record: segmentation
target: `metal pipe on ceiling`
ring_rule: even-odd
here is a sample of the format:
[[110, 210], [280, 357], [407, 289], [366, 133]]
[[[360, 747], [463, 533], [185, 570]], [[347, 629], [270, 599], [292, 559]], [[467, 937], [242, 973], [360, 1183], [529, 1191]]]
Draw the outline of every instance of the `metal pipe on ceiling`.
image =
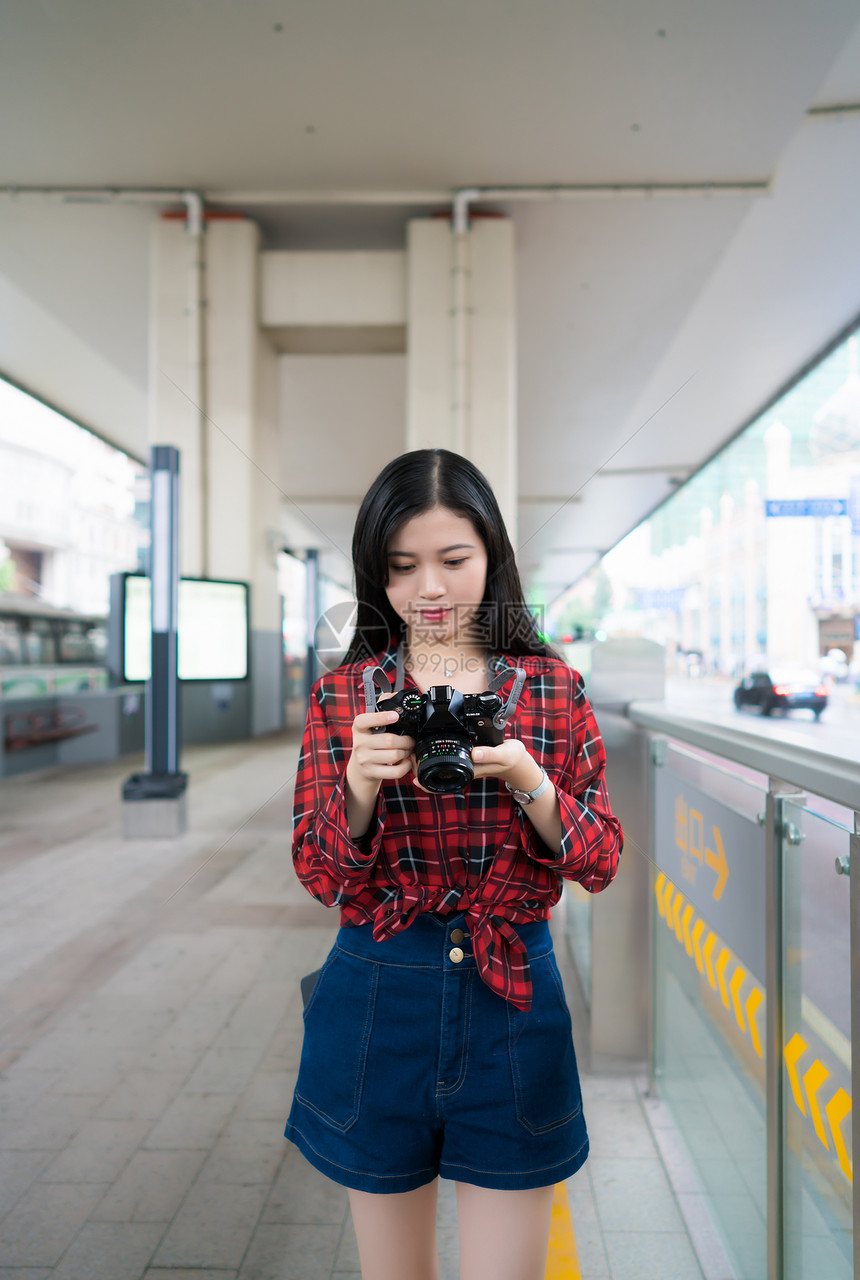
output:
[[[718, 196], [762, 196], [771, 192], [770, 180], [726, 181], [672, 182], [478, 185], [456, 189], [396, 190], [372, 191], [351, 189], [286, 191], [234, 190], [209, 190], [193, 193], [208, 205], [287, 206], [315, 205], [370, 206], [452, 205], [455, 218], [459, 198], [461, 206], [484, 201], [559, 201], [616, 198], [622, 199], [657, 198], [697, 195], [708, 198]], [[43, 199], [65, 203], [185, 203], [187, 208], [188, 191], [174, 188], [75, 187], [33, 186], [6, 184], [0, 187], [0, 196], [9, 199]]]

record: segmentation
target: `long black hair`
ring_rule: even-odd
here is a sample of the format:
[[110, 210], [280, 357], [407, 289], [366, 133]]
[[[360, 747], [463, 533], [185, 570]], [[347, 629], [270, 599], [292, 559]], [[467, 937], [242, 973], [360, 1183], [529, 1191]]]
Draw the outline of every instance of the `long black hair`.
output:
[[443, 448], [409, 451], [390, 462], [376, 478], [364, 498], [357, 517], [352, 546], [357, 604], [356, 627], [343, 664], [361, 661], [387, 648], [392, 638], [405, 638], [406, 625], [390, 604], [386, 594], [389, 575], [388, 550], [394, 536], [407, 521], [440, 506], [468, 519], [484, 544], [487, 556], [487, 575], [483, 600], [476, 613], [474, 625], [487, 649], [512, 655], [559, 656], [540, 636], [533, 616], [526, 605], [514, 554], [497, 500], [484, 474], [465, 457]]

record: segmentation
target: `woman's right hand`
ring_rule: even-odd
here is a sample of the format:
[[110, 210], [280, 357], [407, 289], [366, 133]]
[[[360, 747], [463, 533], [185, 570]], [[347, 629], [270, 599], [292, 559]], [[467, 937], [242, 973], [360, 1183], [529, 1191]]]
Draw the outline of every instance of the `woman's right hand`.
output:
[[384, 732], [372, 732], [398, 722], [398, 711], [379, 711], [358, 714], [353, 721], [353, 746], [346, 772], [347, 781], [355, 794], [378, 794], [382, 781], [390, 779], [397, 780], [407, 775], [412, 769], [411, 755], [415, 747], [415, 738]]

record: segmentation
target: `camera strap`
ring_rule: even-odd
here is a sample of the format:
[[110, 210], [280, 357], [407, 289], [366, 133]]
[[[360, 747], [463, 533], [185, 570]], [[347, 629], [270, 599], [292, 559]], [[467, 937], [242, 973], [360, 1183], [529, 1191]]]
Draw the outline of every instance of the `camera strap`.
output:
[[389, 680], [383, 668], [379, 665], [371, 667], [365, 667], [362, 672], [365, 702], [365, 711], [372, 713], [378, 711], [377, 691], [384, 692], [391, 692]]
[[497, 674], [491, 675], [488, 685], [489, 692], [497, 692], [507, 681], [511, 675], [515, 676], [515, 681], [505, 705], [493, 718], [493, 724], [499, 729], [503, 728], [514, 712], [526, 680], [526, 671], [522, 668], [505, 665]]

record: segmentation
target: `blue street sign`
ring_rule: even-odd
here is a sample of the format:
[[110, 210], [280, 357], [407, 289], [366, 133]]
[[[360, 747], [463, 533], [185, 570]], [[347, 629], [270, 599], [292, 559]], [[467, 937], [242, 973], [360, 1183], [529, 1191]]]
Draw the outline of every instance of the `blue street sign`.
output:
[[638, 594], [640, 608], [644, 610], [654, 610], [680, 614], [683, 606], [684, 588], [672, 588], [670, 589], [639, 589]]
[[843, 498], [807, 498], [803, 499], [789, 499], [765, 500], [765, 513], [767, 517], [817, 517], [844, 516], [848, 514], [848, 500]]
[[853, 475], [851, 481], [850, 492], [848, 502], [848, 513], [851, 519], [851, 526], [852, 534], [860, 535], [860, 475]]

